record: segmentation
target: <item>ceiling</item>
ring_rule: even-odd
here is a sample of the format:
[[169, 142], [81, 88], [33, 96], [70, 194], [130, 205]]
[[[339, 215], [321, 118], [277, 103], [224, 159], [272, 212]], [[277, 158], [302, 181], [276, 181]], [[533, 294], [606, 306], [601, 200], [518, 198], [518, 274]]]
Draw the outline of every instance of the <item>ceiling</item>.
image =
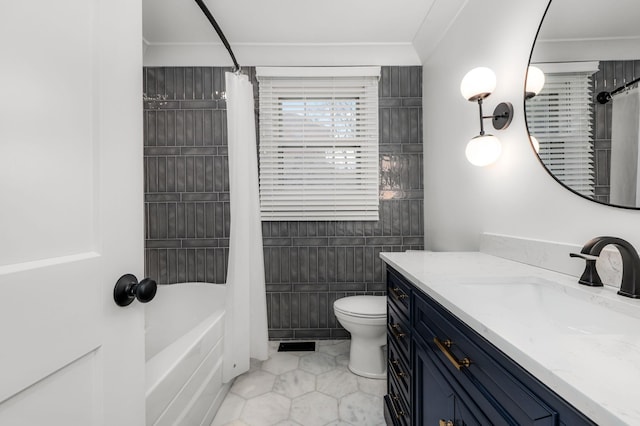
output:
[[[244, 65], [285, 66], [404, 65], [419, 65], [430, 55], [468, 0], [203, 0], [222, 29], [240, 63]], [[143, 33], [144, 63], [148, 66], [227, 66], [231, 64], [217, 35], [194, 0], [143, 0]]]
[[552, 0], [540, 29], [532, 57], [532, 62], [571, 62], [613, 60], [637, 60], [640, 56], [640, 26], [638, 22], [640, 15], [640, 0]]
[[543, 24], [544, 34], [541, 35], [545, 41], [560, 40], [601, 40], [640, 38], [640, 26], [638, 22], [640, 15], [640, 2], [636, 0], [553, 0], [550, 5]]
[[[398, 0], [388, 1], [366, 0], [204, 0], [231, 44], [301, 44], [368, 43], [411, 43], [430, 10], [435, 0]], [[169, 43], [210, 43], [220, 41], [194, 0], [143, 0], [143, 36], [148, 44]]]
[[[225, 34], [241, 63], [250, 64], [275, 65], [421, 64], [425, 60], [469, 0], [210, 0], [204, 0]], [[145, 50], [145, 63], [159, 65], [203, 65], [202, 61], [211, 60], [205, 64], [214, 65], [229, 59], [217, 35], [194, 0], [143, 0], [143, 34]], [[557, 51], [569, 41], [597, 41], [601, 44], [615, 40], [627, 40], [630, 45], [623, 48], [636, 54], [634, 47], [640, 37], [640, 27], [637, 23], [640, 12], [640, 0], [553, 0], [537, 43], [555, 43]]]

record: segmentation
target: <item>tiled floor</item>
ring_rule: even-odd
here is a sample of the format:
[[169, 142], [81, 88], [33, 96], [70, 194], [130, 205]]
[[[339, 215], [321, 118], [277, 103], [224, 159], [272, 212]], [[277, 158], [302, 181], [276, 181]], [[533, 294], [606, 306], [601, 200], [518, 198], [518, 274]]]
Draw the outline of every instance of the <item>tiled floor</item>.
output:
[[348, 370], [349, 340], [341, 341], [317, 341], [315, 352], [277, 352], [278, 342], [270, 342], [270, 358], [266, 361], [253, 363], [251, 370], [237, 378], [214, 419], [212, 426], [367, 426], [384, 425], [383, 410], [383, 397], [386, 392], [386, 380], [369, 379], [355, 375]]

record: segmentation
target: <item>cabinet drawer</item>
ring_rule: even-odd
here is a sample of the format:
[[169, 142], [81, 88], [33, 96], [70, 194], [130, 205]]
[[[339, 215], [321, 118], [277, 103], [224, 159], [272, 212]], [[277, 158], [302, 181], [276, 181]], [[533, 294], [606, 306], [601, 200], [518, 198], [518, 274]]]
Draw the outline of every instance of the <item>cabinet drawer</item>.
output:
[[389, 304], [393, 306], [397, 312], [404, 316], [407, 322], [409, 318], [410, 308], [410, 297], [412, 290], [411, 286], [401, 275], [391, 268], [387, 268], [387, 296]]
[[[507, 370], [507, 366], [516, 367], [523, 373], [521, 368], [471, 329], [459, 321], [441, 306], [426, 296], [418, 295], [414, 291], [414, 322], [415, 334], [420, 336], [435, 354], [442, 365], [468, 393], [482, 411], [497, 424], [516, 424], [557, 425], [558, 413]], [[491, 353], [487, 353], [487, 348], [493, 349]]]
[[398, 349], [395, 343], [391, 341], [387, 346], [388, 354], [388, 364], [387, 368], [388, 374], [388, 378], [393, 378], [397, 384], [399, 389], [407, 402], [410, 400], [411, 370], [406, 362], [407, 361]]
[[414, 373], [416, 381], [412, 402], [414, 410], [412, 414], [415, 425], [439, 425], [446, 424], [470, 426], [479, 426], [499, 424], [495, 419], [482, 412], [475, 402], [447, 371], [440, 368], [437, 354], [418, 336], [414, 336]]
[[398, 351], [404, 359], [407, 364], [409, 363], [411, 335], [410, 326], [407, 320], [397, 312], [393, 305], [389, 304], [388, 306], [387, 325], [388, 343], [395, 345]]
[[402, 394], [396, 381], [390, 377], [388, 383], [389, 394], [385, 396], [386, 411], [385, 416], [387, 420], [391, 419], [392, 424], [400, 426], [411, 426], [411, 417], [409, 405]]

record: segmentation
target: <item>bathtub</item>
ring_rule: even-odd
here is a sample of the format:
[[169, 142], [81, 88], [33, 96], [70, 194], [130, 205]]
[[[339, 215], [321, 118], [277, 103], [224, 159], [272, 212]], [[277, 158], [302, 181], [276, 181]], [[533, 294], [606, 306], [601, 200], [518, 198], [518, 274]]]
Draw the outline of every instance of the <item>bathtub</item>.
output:
[[222, 383], [225, 286], [202, 283], [186, 283], [159, 286], [156, 297], [145, 308], [146, 382], [146, 425], [209, 426], [230, 386]]

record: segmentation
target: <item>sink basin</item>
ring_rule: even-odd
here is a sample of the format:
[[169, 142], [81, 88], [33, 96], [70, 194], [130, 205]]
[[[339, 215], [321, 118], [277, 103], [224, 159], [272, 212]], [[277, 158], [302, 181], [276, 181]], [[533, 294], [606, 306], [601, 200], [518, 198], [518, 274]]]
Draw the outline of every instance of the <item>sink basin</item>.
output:
[[572, 286], [538, 277], [505, 277], [469, 279], [461, 279], [441, 291], [456, 294], [457, 300], [468, 300], [463, 309], [470, 313], [485, 311], [482, 300], [500, 301], [493, 305], [491, 315], [502, 321], [507, 317], [516, 318], [525, 316], [531, 321], [545, 324], [564, 333], [599, 334], [610, 333], [611, 329], [621, 331], [631, 322], [629, 316], [640, 318], [638, 306], [630, 306], [622, 300], [618, 300], [613, 289], [597, 289], [582, 287], [576, 281]]

